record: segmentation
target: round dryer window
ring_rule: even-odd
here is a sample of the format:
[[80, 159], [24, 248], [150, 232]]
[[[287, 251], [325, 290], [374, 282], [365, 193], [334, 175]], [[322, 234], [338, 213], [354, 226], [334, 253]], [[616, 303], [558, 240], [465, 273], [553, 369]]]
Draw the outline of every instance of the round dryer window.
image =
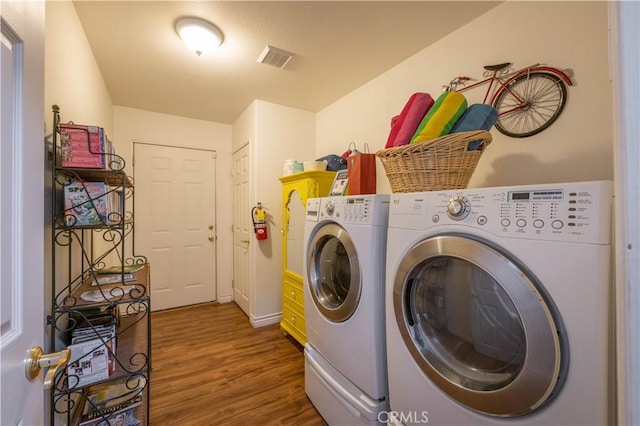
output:
[[330, 223], [319, 228], [308, 243], [307, 276], [311, 295], [317, 309], [329, 320], [333, 322], [341, 322], [347, 320], [356, 310], [360, 296], [360, 272], [358, 258], [355, 247], [347, 231], [335, 223]]
[[547, 402], [557, 391], [567, 362], [559, 319], [546, 299], [540, 288], [523, 268], [486, 243], [462, 236], [439, 236], [425, 240], [413, 247], [400, 264], [394, 282], [393, 300], [396, 320], [405, 343], [415, 361], [434, 384], [460, 403], [482, 413], [499, 416], [516, 416], [532, 411]]

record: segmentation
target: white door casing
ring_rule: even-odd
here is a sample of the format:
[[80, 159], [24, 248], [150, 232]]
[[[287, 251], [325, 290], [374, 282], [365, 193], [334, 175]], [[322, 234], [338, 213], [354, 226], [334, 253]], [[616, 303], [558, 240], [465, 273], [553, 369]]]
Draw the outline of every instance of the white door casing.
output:
[[638, 144], [640, 129], [637, 118], [640, 113], [640, 91], [638, 87], [638, 77], [640, 69], [640, 30], [637, 23], [640, 17], [640, 4], [636, 2], [608, 2], [611, 31], [611, 57], [613, 72], [614, 96], [613, 108], [615, 147], [615, 189], [616, 255], [617, 342], [617, 403], [618, 413], [617, 424], [625, 425], [640, 424], [640, 335], [640, 238], [640, 226], [637, 219], [637, 213], [640, 208], [640, 152]]
[[249, 246], [251, 242], [252, 234], [251, 229], [252, 225], [250, 221], [249, 190], [250, 144], [249, 142], [233, 154], [233, 218], [233, 300], [250, 317], [250, 311]]
[[215, 160], [215, 152], [134, 142], [135, 214], [135, 253], [146, 256], [151, 265], [153, 283], [150, 290], [152, 311], [173, 308], [216, 300], [216, 285]]
[[1, 57], [0, 62], [1, 96], [0, 207], [1, 276], [0, 311], [0, 354], [1, 374], [0, 397], [0, 425], [23, 424], [28, 425], [43, 424], [45, 396], [41, 375], [31, 382], [26, 379], [23, 363], [27, 350], [34, 346], [43, 346], [45, 329], [44, 312], [44, 158], [43, 154], [44, 90], [44, 2], [4, 1], [0, 2], [1, 30]]

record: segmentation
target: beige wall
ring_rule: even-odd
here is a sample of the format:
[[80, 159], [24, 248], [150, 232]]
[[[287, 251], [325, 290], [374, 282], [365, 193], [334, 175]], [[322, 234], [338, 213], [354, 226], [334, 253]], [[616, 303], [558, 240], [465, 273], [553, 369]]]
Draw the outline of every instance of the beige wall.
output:
[[269, 227], [269, 240], [257, 242], [252, 235], [250, 247], [250, 319], [253, 325], [262, 325], [278, 321], [281, 311], [282, 283], [282, 236], [281, 185], [278, 179], [282, 174], [284, 160], [294, 158], [300, 161], [313, 159], [315, 124], [315, 114], [263, 101], [256, 100], [237, 118], [233, 125], [233, 145], [235, 150], [243, 146], [247, 140], [251, 140], [250, 154], [251, 158], [250, 206], [260, 201], [266, 210]]
[[269, 218], [269, 230], [274, 237], [268, 239], [269, 244], [260, 244], [257, 268], [257, 287], [256, 298], [257, 302], [255, 314], [258, 318], [269, 314], [281, 312], [282, 300], [282, 235], [280, 231], [282, 227], [282, 209], [281, 205], [282, 187], [278, 179], [282, 174], [284, 161], [290, 157], [301, 161], [314, 159], [315, 114], [258, 100], [257, 123], [257, 154], [254, 174], [257, 178], [255, 200], [263, 203]]
[[[569, 89], [567, 106], [558, 121], [541, 134], [523, 139], [508, 138], [493, 129], [494, 141], [483, 156], [470, 183], [471, 187], [574, 181], [613, 178], [613, 138], [611, 106], [612, 90], [608, 72], [607, 2], [506, 2], [492, 10], [354, 91], [317, 114], [316, 156], [331, 152], [341, 154], [352, 140], [361, 145], [366, 141], [373, 150], [383, 149], [389, 132], [390, 117], [398, 114], [411, 94], [420, 91], [431, 93], [434, 98], [440, 94], [441, 86], [458, 74], [480, 78], [483, 65], [509, 61], [520, 67], [539, 62], [562, 68], [573, 68], [575, 85]], [[378, 161], [378, 193], [389, 193], [390, 189], [382, 167]], [[465, 92], [470, 103], [480, 102], [483, 89]]]
[[154, 144], [210, 150], [215, 150], [218, 155], [218, 162], [222, 162], [228, 175], [232, 169], [229, 164], [231, 152], [231, 126], [226, 124], [212, 122], [181, 117], [121, 106], [113, 106], [115, 129], [113, 142], [118, 152], [127, 162], [126, 170], [132, 175], [131, 164], [132, 140]]
[[[108, 135], [112, 135], [113, 125], [112, 102], [82, 28], [72, 3], [68, 2], [47, 2], [45, 8], [45, 82], [44, 104], [45, 132], [50, 138], [53, 132], [53, 119], [51, 106], [55, 104], [61, 108], [60, 119], [64, 122], [72, 121], [77, 124], [97, 125], [105, 128]], [[68, 281], [67, 272], [67, 250], [56, 250], [56, 282], [60, 288]], [[46, 165], [45, 216], [47, 223], [51, 215], [51, 173], [51, 163], [47, 161]], [[52, 269], [49, 263], [52, 255], [49, 231], [46, 233], [45, 258], [46, 283], [51, 282]], [[72, 274], [76, 276], [80, 271], [80, 259], [74, 263]], [[77, 256], [81, 255], [79, 248], [73, 247], [72, 252]]]
[[[51, 105], [56, 104], [61, 107], [61, 121], [73, 121], [78, 124], [90, 124], [104, 127], [108, 136], [112, 139], [117, 153], [125, 159], [128, 173], [133, 174], [131, 158], [133, 140], [178, 146], [215, 150], [217, 154], [217, 171], [216, 188], [219, 211], [225, 212], [223, 200], [229, 200], [231, 196], [230, 164], [231, 152], [231, 126], [227, 125], [114, 106], [83, 31], [72, 2], [47, 2], [46, 11], [45, 98], [46, 123], [47, 133], [51, 133], [52, 125]], [[231, 282], [232, 278], [231, 259], [231, 216], [218, 213], [218, 243], [217, 294], [219, 300], [231, 301]]]
[[45, 68], [45, 113], [47, 133], [51, 133], [52, 123], [51, 106], [56, 103], [61, 109], [61, 118], [62, 122], [71, 121], [77, 124], [89, 124], [103, 127], [108, 135], [113, 135], [113, 118], [112, 101], [78, 18], [72, 1], [46, 2]]
[[[506, 2], [435, 44], [422, 51], [316, 114], [260, 101], [253, 102], [232, 126], [113, 106], [71, 2], [47, 2], [45, 105], [48, 112], [51, 104], [61, 105], [63, 120], [100, 125], [111, 135], [119, 154], [130, 160], [131, 140], [217, 150], [218, 230], [218, 297], [231, 296], [232, 262], [232, 236], [229, 230], [232, 218], [226, 214], [224, 200], [231, 200], [231, 153], [251, 138], [253, 171], [251, 203], [263, 202], [270, 216], [271, 238], [252, 252], [252, 280], [253, 284], [252, 323], [270, 322], [281, 310], [281, 244], [280, 177], [283, 163], [287, 158], [306, 160], [332, 153], [341, 154], [353, 140], [361, 147], [366, 141], [373, 151], [383, 148], [389, 131], [389, 119], [399, 112], [410, 95], [418, 90], [438, 95], [442, 85], [456, 75], [481, 76], [481, 65], [509, 61], [519, 66], [540, 62], [574, 70], [576, 86], [570, 87], [567, 108], [558, 121], [549, 129], [539, 135], [521, 140], [506, 137], [493, 130], [494, 141], [482, 158], [471, 182], [471, 187], [613, 178], [612, 118], [609, 110], [612, 100], [611, 84], [608, 77], [607, 10], [605, 2]], [[378, 173], [378, 193], [391, 192], [380, 163]], [[466, 92], [471, 103], [482, 93]], [[47, 114], [47, 129], [51, 130], [51, 117]]]

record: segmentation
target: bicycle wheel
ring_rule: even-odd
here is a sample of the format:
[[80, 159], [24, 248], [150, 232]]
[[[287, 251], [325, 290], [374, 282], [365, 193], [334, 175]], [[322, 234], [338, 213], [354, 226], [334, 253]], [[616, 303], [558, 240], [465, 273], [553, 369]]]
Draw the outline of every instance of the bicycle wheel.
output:
[[499, 116], [495, 126], [501, 133], [514, 138], [525, 138], [539, 133], [547, 128], [559, 117], [565, 106], [567, 93], [566, 86], [563, 80], [558, 76], [544, 72], [532, 72], [516, 78], [499, 92], [493, 104], [498, 112]]

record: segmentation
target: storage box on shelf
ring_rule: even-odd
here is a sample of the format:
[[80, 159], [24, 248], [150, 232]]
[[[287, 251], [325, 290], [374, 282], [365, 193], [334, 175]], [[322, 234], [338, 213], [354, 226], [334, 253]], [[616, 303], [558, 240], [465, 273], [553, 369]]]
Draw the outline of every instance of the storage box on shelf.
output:
[[[68, 367], [58, 370], [50, 395], [50, 423], [86, 426], [128, 423], [134, 419], [148, 425], [149, 396], [148, 387], [150, 369], [150, 267], [145, 257], [134, 254], [127, 255], [134, 229], [133, 212], [126, 208], [132, 206], [133, 181], [124, 171], [125, 161], [115, 154], [102, 129], [91, 126], [61, 124], [59, 109], [54, 105], [54, 131], [50, 157], [52, 178], [51, 220], [52, 238], [52, 270], [51, 313], [48, 318], [52, 352], [67, 348], [72, 351]], [[133, 394], [112, 396], [119, 404], [102, 401], [98, 404], [95, 393], [98, 386], [113, 394], [122, 389], [123, 382], [126, 388], [138, 390]], [[75, 132], [72, 145], [61, 136], [71, 128]], [[98, 137], [89, 137], [89, 129]]]

